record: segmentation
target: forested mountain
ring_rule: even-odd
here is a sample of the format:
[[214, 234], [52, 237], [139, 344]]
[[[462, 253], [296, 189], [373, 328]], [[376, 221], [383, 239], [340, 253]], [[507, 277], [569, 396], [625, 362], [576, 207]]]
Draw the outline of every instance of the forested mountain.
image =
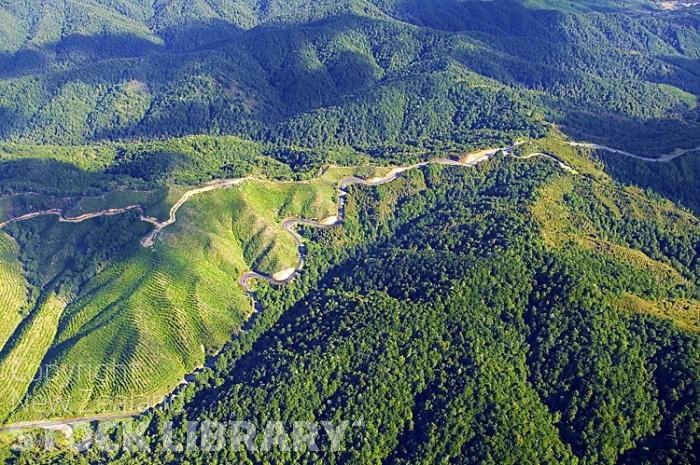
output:
[[[700, 464], [700, 6], [693, 1], [615, 0], [0, 0], [0, 463], [245, 464], [313, 463], [366, 464]], [[294, 422], [347, 422], [353, 425], [337, 445], [328, 430], [319, 432], [320, 451], [265, 449], [265, 431], [243, 449], [231, 445], [211, 450], [187, 421], [248, 422], [261, 429], [272, 420], [286, 425], [278, 440], [295, 442]], [[107, 423], [112, 441], [122, 441], [132, 420], [142, 425], [145, 444], [106, 451], [86, 440]], [[189, 445], [179, 452], [166, 445], [168, 439]]]
[[[593, 169], [588, 176], [566, 173], [547, 160], [496, 159], [478, 169], [426, 168], [378, 189], [353, 189], [345, 227], [331, 230], [307, 230], [310, 263], [298, 280], [283, 288], [258, 287], [262, 315], [166, 407], [156, 409], [140, 420], [146, 426], [146, 450], [75, 453], [61, 447], [47, 454], [31, 449], [9, 456], [15, 463], [316, 463], [443, 463], [695, 463], [700, 452], [699, 407], [698, 247], [700, 228], [697, 218], [633, 188], [625, 188]], [[363, 420], [343, 438], [341, 452], [330, 453], [327, 439], [320, 453], [234, 449], [227, 436], [224, 447], [209, 450], [197, 441], [185, 452], [167, 451], [162, 440], [166, 423], [174, 424], [174, 444], [185, 443], [186, 422], [201, 419], [225, 422], [244, 419], [258, 426], [268, 421]], [[560, 156], [581, 170], [590, 169], [590, 161], [563, 150]]]
[[0, 135], [8, 140], [59, 144], [131, 138], [155, 138], [207, 132], [240, 135], [262, 141], [308, 146], [333, 144], [365, 146], [459, 144], [477, 139], [542, 134], [542, 119], [560, 123], [571, 136], [649, 152], [644, 135], [654, 133], [657, 152], [700, 142], [697, 104], [700, 48], [698, 8], [667, 11], [628, 7], [626, 3], [609, 2], [576, 9], [540, 4], [534, 9], [513, 0], [370, 2], [345, 2], [105, 2], [44, 2], [5, 6], [3, 25], [13, 30], [4, 33], [0, 88]]

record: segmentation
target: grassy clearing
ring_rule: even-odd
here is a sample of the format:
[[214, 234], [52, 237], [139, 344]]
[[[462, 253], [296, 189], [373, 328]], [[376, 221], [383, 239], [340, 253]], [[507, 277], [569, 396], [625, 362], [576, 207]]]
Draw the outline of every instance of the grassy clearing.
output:
[[[650, 197], [648, 193], [636, 187], [617, 185], [602, 172], [596, 171], [587, 176], [577, 178], [573, 176], [559, 176], [540, 191], [538, 200], [531, 208], [533, 214], [542, 227], [543, 238], [548, 245], [555, 246], [566, 244], [570, 239], [584, 237], [600, 242], [606, 242], [609, 233], [596, 223], [596, 217], [607, 217], [619, 221], [635, 221], [653, 223], [667, 233], [673, 235], [683, 235], [691, 228], [697, 228], [700, 224], [693, 215], [679, 208], [673, 202], [657, 197]], [[587, 163], [577, 165], [575, 160], [567, 159], [567, 163], [572, 163], [580, 168]], [[553, 152], [556, 156], [560, 156], [560, 152]]]
[[[545, 188], [540, 190], [540, 195], [538, 200], [531, 208], [534, 217], [541, 226], [542, 239], [546, 245], [553, 247], [557, 247], [566, 243], [573, 232], [571, 228], [574, 213], [567, 208], [564, 201], [564, 196], [573, 190], [574, 182], [573, 178], [568, 176], [563, 176], [555, 179]], [[587, 231], [580, 231], [584, 233]]]
[[637, 270], [644, 272], [650, 277], [653, 277], [657, 284], [666, 288], [672, 288], [676, 286], [683, 286], [688, 287], [693, 285], [670, 265], [653, 259], [642, 252], [628, 247], [618, 245], [608, 241], [590, 238], [577, 238], [576, 243], [582, 250], [598, 253], [614, 258], [618, 261], [626, 264]]
[[680, 329], [691, 332], [700, 334], [700, 302], [693, 300], [680, 299], [676, 300], [665, 300], [655, 301], [647, 300], [632, 294], [626, 293], [618, 300], [617, 305], [621, 308], [632, 312], [672, 321], [674, 325]]

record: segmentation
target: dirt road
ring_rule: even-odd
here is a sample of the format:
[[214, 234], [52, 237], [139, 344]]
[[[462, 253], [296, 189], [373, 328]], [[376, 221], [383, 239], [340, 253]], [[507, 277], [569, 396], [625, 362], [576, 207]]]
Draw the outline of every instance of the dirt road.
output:
[[576, 147], [582, 147], [605, 151], [651, 163], [666, 163], [692, 152], [700, 151], [700, 146], [689, 149], [678, 149], [671, 153], [663, 155], [658, 158], [652, 158], [640, 156], [632, 153], [597, 144], [591, 143], [569, 142], [569, 145]]

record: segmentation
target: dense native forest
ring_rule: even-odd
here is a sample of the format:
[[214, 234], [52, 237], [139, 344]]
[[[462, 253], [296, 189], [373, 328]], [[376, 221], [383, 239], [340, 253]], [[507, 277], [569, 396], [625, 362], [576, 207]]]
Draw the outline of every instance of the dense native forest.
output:
[[[547, 2], [489, 1], [289, 1], [139, 2], [36, 1], [2, 5], [3, 31], [0, 46], [0, 137], [20, 143], [78, 144], [108, 140], [178, 136], [201, 133], [234, 134], [261, 141], [309, 147], [326, 145], [381, 146], [404, 145], [430, 146], [499, 141], [507, 137], [542, 135], [544, 119], [557, 122], [572, 136], [650, 152], [700, 142], [697, 106], [700, 44], [697, 7], [670, 11], [650, 10], [652, 2], [566, 2], [555, 10]], [[647, 143], [653, 134], [654, 149]]]
[[[89, 0], [0, 1], [0, 223], [42, 210], [62, 213], [4, 225], [0, 235], [0, 424], [121, 412], [140, 414], [148, 450], [74, 450], [70, 445], [99, 425], [85, 424], [47, 449], [42, 431], [0, 431], [0, 462], [15, 464], [416, 463], [691, 464], [700, 462], [700, 234], [697, 149], [666, 163], [663, 155], [700, 146], [700, 7], [693, 2], [554, 0]], [[188, 443], [187, 421], [247, 421], [261, 428], [269, 421], [356, 421], [333, 452], [328, 432], [319, 431], [321, 452], [266, 450], [259, 435], [252, 450], [226, 446], [212, 451], [195, 439], [190, 451], [169, 451], [162, 438]], [[303, 251], [281, 224], [288, 218], [324, 219], [337, 214], [337, 182], [345, 176], [380, 177], [393, 167], [515, 144], [517, 148], [472, 168], [427, 165], [382, 186], [350, 188], [343, 225], [333, 228], [301, 227]], [[303, 270], [286, 286], [274, 286], [257, 279], [249, 295], [236, 280], [249, 270], [269, 275], [297, 264], [304, 257]], [[174, 215], [172, 207], [189, 190], [217, 180], [247, 177], [251, 180], [191, 198]], [[660, 162], [568, 145], [567, 139], [601, 144]], [[174, 223], [145, 248], [142, 240], [170, 216]], [[75, 223], [64, 219], [111, 209], [126, 211]], [[276, 439], [291, 442], [294, 434], [286, 430]], [[12, 448], [30, 439], [34, 447]]]
[[[560, 187], [572, 181], [547, 161], [526, 162], [503, 160], [470, 172], [452, 168], [428, 169], [376, 190], [354, 190], [346, 227], [327, 231], [309, 230], [310, 264], [298, 281], [284, 288], [261, 287], [257, 294], [264, 312], [247, 332], [227, 346], [215, 365], [198, 375], [173, 403], [146, 416], [151, 452], [76, 455], [72, 452], [56, 452], [43, 457], [27, 451], [16, 457], [16, 463], [81, 463], [85, 461], [125, 463], [311, 463], [319, 458], [313, 453], [233, 451], [174, 453], [160, 448], [165, 421], [175, 421], [176, 435], [183, 434], [186, 419], [203, 418], [225, 421], [245, 418], [259, 425], [270, 419], [362, 419], [366, 425], [346, 436], [342, 453], [325, 452], [325, 463], [694, 463], [698, 456], [700, 328], [697, 323], [698, 275], [697, 247], [700, 231], [696, 219], [679, 220], [683, 225], [642, 217], [633, 223], [609, 208], [610, 203], [652, 211], [667, 208], [655, 200], [606, 182], [577, 178], [567, 191]], [[565, 226], [542, 222], [541, 210], [558, 193], [576, 226], [588, 229], [587, 237], [568, 236]], [[631, 301], [654, 307], [664, 302], [695, 307], [662, 315], [624, 304]]]

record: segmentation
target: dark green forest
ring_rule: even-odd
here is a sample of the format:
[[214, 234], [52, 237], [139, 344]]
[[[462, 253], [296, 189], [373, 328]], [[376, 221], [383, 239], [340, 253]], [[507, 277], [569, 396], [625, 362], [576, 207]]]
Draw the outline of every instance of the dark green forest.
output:
[[66, 13], [49, 1], [0, 7], [9, 31], [0, 42], [0, 138], [27, 143], [77, 144], [118, 139], [160, 138], [190, 134], [234, 134], [265, 142], [312, 147], [327, 145], [447, 147], [475, 142], [484, 145], [516, 137], [535, 137], [547, 130], [544, 121], [557, 122], [570, 136], [655, 155], [669, 148], [699, 145], [700, 131], [697, 108], [700, 44], [698, 8], [664, 11], [650, 9], [650, 2], [569, 2], [580, 7], [524, 4], [513, 0], [475, 1], [353, 1], [341, 2], [169, 2], [161, 8], [150, 9], [147, 2], [70, 2]]
[[658, 163], [654, 164], [628, 159], [622, 160], [618, 157], [611, 156], [601, 153], [600, 155], [605, 164], [607, 170], [614, 176], [623, 182], [638, 185], [665, 196], [676, 200], [685, 207], [693, 211], [696, 215], [700, 214], [700, 150], [687, 157], [680, 157], [669, 163]]
[[[140, 415], [148, 450], [72, 451], [67, 438], [45, 451], [41, 431], [0, 432], [0, 463], [15, 464], [507, 464], [645, 465], [700, 464], [700, 150], [663, 163], [569, 145], [570, 140], [600, 144], [652, 159], [700, 145], [700, 4], [665, 9], [655, 0], [88, 0], [0, 1], [0, 220], [52, 208], [69, 215], [139, 204], [126, 214], [71, 224], [48, 216], [11, 224], [0, 231], [0, 308], [17, 329], [0, 328], [0, 376], [29, 337], [50, 326], [46, 349], [27, 355], [43, 365], [76, 346], [70, 357], [158, 360], [149, 342], [161, 343], [182, 359], [169, 366], [188, 374], [166, 399]], [[249, 294], [237, 282], [259, 247], [270, 253], [289, 211], [310, 211], [336, 193], [336, 184], [311, 185], [328, 170], [382, 169], [522, 143], [473, 167], [422, 166], [378, 187], [351, 186], [339, 227], [301, 227], [303, 268], [291, 282], [279, 287], [258, 279]], [[270, 421], [357, 421], [333, 452], [326, 432], [319, 431], [320, 451], [262, 450], [262, 437], [256, 437], [257, 451], [228, 447], [208, 452], [195, 439], [191, 450], [176, 452], [165, 448], [162, 439], [172, 432], [177, 442], [188, 442], [187, 421], [247, 421], [260, 426]], [[236, 186], [196, 199], [182, 209], [180, 220], [147, 249], [140, 242], [157, 222], [167, 219], [172, 205], [186, 190], [217, 179], [259, 177], [251, 195]], [[110, 331], [99, 348], [79, 346]], [[65, 303], [66, 316], [56, 311], [48, 294]], [[67, 380], [61, 391], [73, 393], [81, 380]], [[34, 439], [33, 448], [11, 449], [25, 439]], [[18, 418], [14, 406], [1, 419]], [[102, 392], [122, 392], [105, 382]], [[22, 392], [45, 387], [37, 381]]]
[[542, 189], [563, 177], [549, 161], [497, 161], [473, 171], [433, 167], [376, 190], [353, 190], [346, 227], [327, 231], [308, 230], [310, 265], [297, 281], [283, 288], [263, 287], [256, 292], [264, 311], [247, 332], [230, 344], [212, 367], [199, 374], [174, 402], [147, 415], [149, 444], [155, 452], [75, 455], [69, 451], [40, 456], [32, 452], [21, 452], [11, 463], [80, 463], [84, 461], [119, 463], [317, 463], [316, 453], [218, 451], [175, 453], [159, 449], [165, 421], [175, 421], [177, 436], [187, 419], [246, 420], [262, 425], [268, 420], [363, 419], [365, 426], [351, 429], [340, 452], [321, 451], [323, 463], [696, 463], [700, 449], [700, 340], [697, 333], [681, 330], [671, 321], [632, 312], [616, 304], [627, 292], [650, 300], [698, 298], [698, 225], [679, 233], [664, 228], [650, 219], [630, 223], [615, 217], [596, 196], [578, 197], [600, 182], [583, 179], [568, 201], [577, 211], [582, 198], [591, 206], [579, 219], [590, 222], [615, 245], [639, 248], [661, 263], [669, 263], [688, 279], [683, 285], [660, 279], [616, 256], [588, 250], [573, 241], [556, 250], [542, 244], [542, 225], [526, 212], [540, 201]]

